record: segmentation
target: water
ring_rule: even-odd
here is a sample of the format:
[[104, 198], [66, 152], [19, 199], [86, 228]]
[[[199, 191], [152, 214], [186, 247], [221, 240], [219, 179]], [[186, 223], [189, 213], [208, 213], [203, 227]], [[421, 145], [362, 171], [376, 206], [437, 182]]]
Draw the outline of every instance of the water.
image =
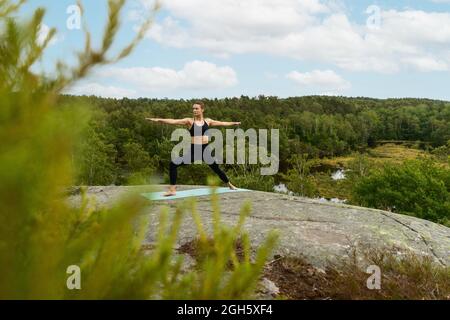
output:
[[281, 183], [280, 184], [273, 187], [273, 189], [275, 192], [287, 194], [291, 196], [295, 194], [291, 191], [289, 191], [285, 184]]
[[[295, 196], [295, 193], [289, 190], [288, 189], [284, 183], [280, 183], [280, 184], [274, 186], [273, 188], [274, 192], [280, 193], [287, 194], [291, 196]], [[344, 204], [348, 201], [337, 198], [327, 199], [323, 197], [320, 198], [316, 198], [314, 199], [324, 203], [331, 203]]]
[[338, 170], [332, 174], [331, 178], [336, 181], [340, 180], [344, 180], [346, 178], [345, 174], [345, 170], [341, 169]]

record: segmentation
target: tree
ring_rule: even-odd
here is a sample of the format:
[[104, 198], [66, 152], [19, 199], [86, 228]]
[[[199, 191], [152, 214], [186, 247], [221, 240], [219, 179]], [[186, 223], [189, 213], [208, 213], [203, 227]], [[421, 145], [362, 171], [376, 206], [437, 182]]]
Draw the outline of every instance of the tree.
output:
[[105, 142], [105, 138], [103, 134], [99, 134], [90, 128], [87, 135], [81, 141], [80, 146], [75, 153], [75, 166], [77, 170], [77, 184], [92, 185], [108, 185], [115, 183], [117, 175], [117, 167], [115, 163], [117, 152], [114, 145]]
[[133, 142], [129, 142], [124, 145], [124, 158], [126, 162], [126, 173], [128, 182], [134, 184], [138, 183], [143, 184], [147, 184], [151, 182], [151, 176], [155, 170], [155, 160], [150, 157], [150, 156], [143, 148], [140, 144]]
[[372, 170], [367, 176], [362, 178], [355, 186], [353, 192], [354, 199], [361, 205], [386, 210], [390, 210], [399, 213], [413, 215], [420, 218], [449, 225], [450, 219], [450, 170], [434, 164], [428, 159], [424, 160], [411, 160], [407, 161], [401, 166], [390, 164], [386, 165], [380, 169]]
[[432, 151], [432, 154], [436, 156], [439, 160], [444, 161], [448, 161], [450, 156], [450, 139], [447, 143], [447, 145], [443, 146], [437, 148]]
[[318, 192], [310, 174], [310, 170], [312, 165], [312, 162], [308, 160], [308, 154], [302, 154], [298, 155], [292, 155], [288, 161], [290, 164], [292, 169], [288, 170], [287, 174], [282, 174], [283, 179], [287, 181], [286, 185], [289, 190], [302, 196], [312, 197], [316, 196]]

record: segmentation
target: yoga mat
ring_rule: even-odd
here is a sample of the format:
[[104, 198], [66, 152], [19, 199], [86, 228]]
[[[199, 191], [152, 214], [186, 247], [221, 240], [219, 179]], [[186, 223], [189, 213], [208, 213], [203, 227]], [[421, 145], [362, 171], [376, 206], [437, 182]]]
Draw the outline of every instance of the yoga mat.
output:
[[[160, 192], [144, 193], [140, 194], [150, 200], [170, 200], [175, 199], [192, 197], [210, 195], [212, 194], [212, 188], [200, 188], [196, 189], [192, 189], [188, 190], [178, 191], [175, 196], [162, 196], [167, 191]], [[216, 194], [229, 193], [241, 192], [248, 191], [252, 190], [244, 189], [240, 188], [236, 190], [232, 190], [227, 187], [216, 188]]]

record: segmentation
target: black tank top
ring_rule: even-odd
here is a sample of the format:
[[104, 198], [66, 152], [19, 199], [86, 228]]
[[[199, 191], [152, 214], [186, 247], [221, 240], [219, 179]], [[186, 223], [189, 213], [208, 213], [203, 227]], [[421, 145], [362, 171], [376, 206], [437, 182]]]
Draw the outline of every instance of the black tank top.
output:
[[[202, 131], [201, 129], [201, 136], [203, 136], [208, 129], [209, 127], [206, 121], [204, 119], [204, 123], [201, 127]], [[195, 121], [194, 121], [190, 129], [190, 134], [193, 138], [194, 134], [194, 126], [200, 127], [197, 125], [196, 125]]]

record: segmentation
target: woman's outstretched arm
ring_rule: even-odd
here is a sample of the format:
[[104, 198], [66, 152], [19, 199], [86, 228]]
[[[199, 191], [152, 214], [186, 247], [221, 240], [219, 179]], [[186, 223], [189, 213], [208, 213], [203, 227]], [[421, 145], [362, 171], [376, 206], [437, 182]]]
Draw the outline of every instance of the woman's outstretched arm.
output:
[[240, 122], [225, 122], [214, 120], [208, 118], [204, 120], [206, 120], [209, 126], [226, 126], [239, 125], [242, 123]]
[[155, 122], [160, 123], [174, 125], [188, 125], [190, 122], [190, 118], [178, 119], [170, 119], [152, 118], [145, 118], [146, 120]]

